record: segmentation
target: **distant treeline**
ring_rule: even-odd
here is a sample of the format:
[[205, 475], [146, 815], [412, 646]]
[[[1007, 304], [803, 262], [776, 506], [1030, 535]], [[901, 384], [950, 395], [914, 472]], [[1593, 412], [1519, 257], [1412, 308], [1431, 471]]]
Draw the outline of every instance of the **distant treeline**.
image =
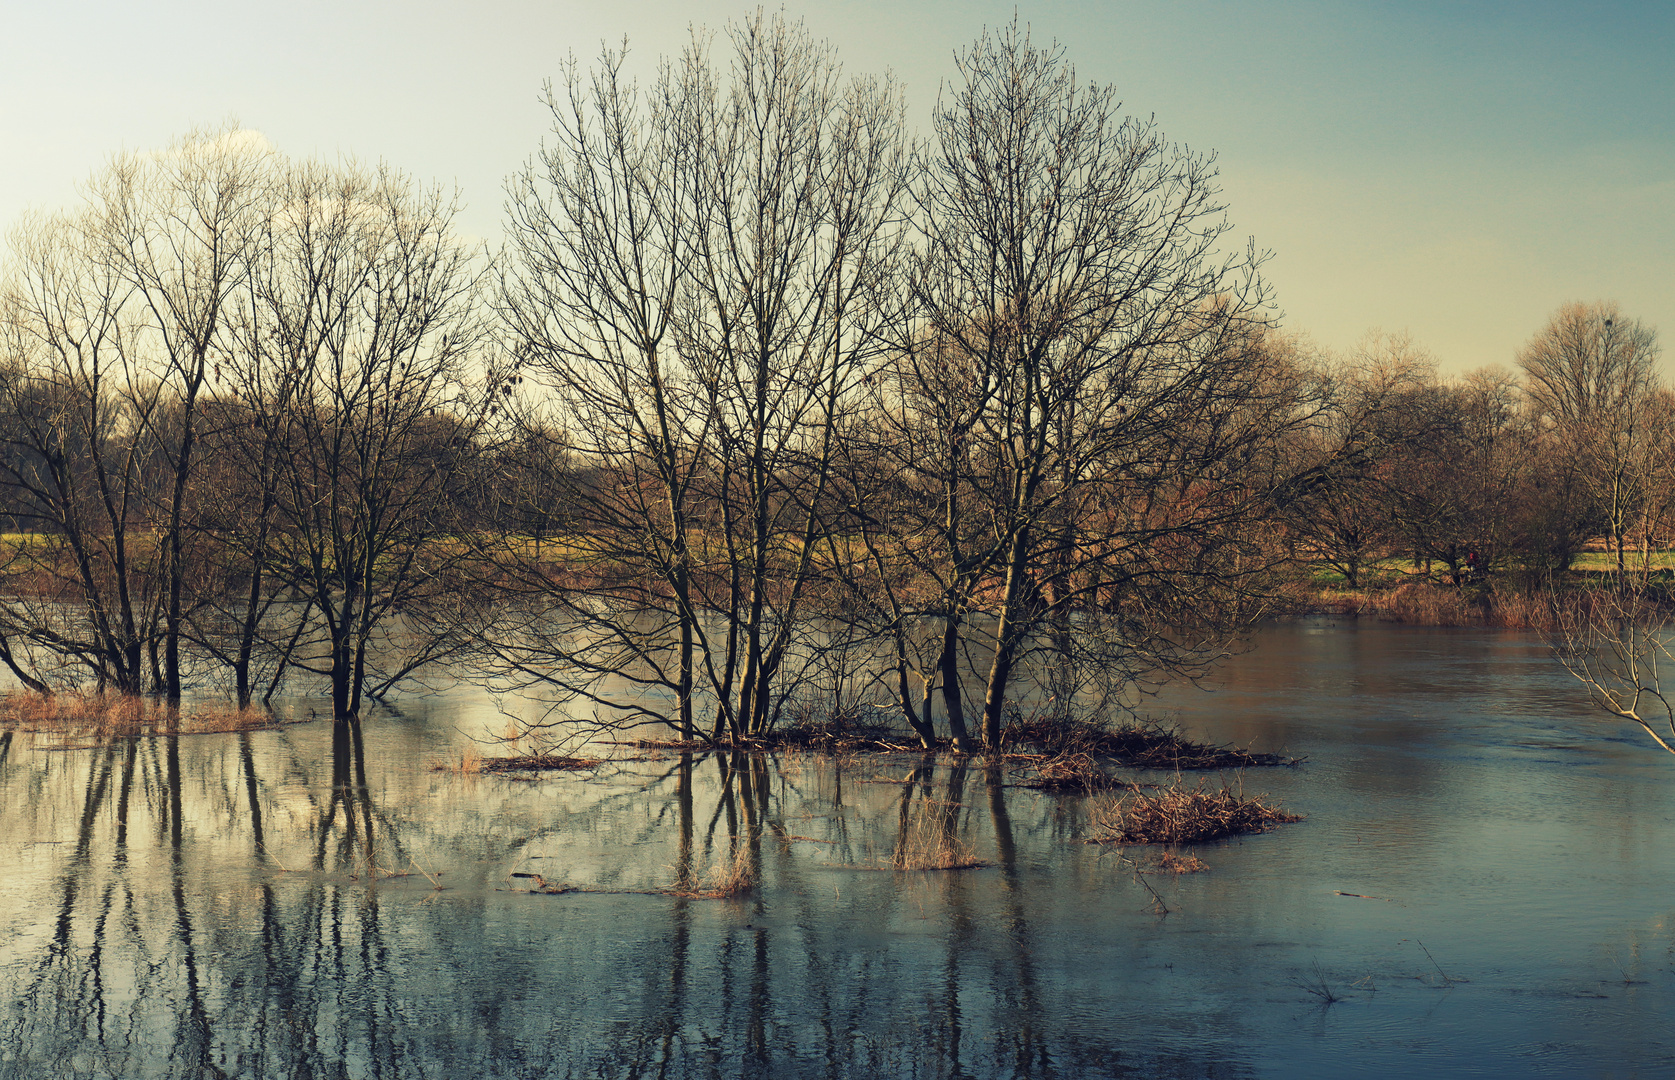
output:
[[92, 181], [78, 210], [27, 221], [14, 233], [0, 328], [0, 512], [9, 523], [0, 572], [0, 657], [31, 690], [80, 684], [176, 699], [192, 683], [225, 685], [241, 704], [275, 693], [289, 672], [328, 678], [340, 718], [432, 662], [465, 659], [495, 685], [544, 684], [617, 720], [663, 719], [691, 737], [746, 739], [769, 731], [808, 685], [887, 704], [929, 744], [939, 714], [960, 747], [996, 743], [1018, 672], [1041, 672], [1054, 708], [1203, 665], [1304, 566], [1330, 567], [1356, 586], [1369, 566], [1394, 556], [1544, 580], [1568, 567], [1585, 540], [1605, 534], [1621, 552], [1665, 535], [1673, 410], [1653, 375], [1654, 334], [1607, 304], [1566, 306], [1518, 357], [1520, 369], [1443, 382], [1423, 351], [1400, 337], [1374, 337], [1350, 358], [1325, 357], [1277, 329], [1258, 250], [1230, 248], [1212, 159], [1170, 141], [1013, 24], [965, 51], [926, 145], [905, 134], [901, 92], [886, 79], [841, 77], [832, 51], [778, 15], [731, 27], [720, 63], [702, 38], [646, 87], [630, 85], [611, 51], [551, 90], [552, 137], [509, 186], [508, 247], [492, 256], [454, 234], [455, 200], [391, 171], [286, 160], [237, 129], [197, 133], [158, 154], [120, 156]]

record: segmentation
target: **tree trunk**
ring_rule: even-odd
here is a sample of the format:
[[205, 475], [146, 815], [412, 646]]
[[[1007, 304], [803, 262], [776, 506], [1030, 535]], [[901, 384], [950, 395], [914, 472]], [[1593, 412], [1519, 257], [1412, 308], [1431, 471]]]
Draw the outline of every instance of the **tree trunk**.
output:
[[[921, 719], [910, 687], [910, 667], [904, 630], [898, 621], [894, 629], [898, 698], [906, 721], [919, 738], [924, 749], [933, 749], [935, 745], [935, 733], [927, 708], [925, 716]], [[930, 683], [926, 684], [926, 698], [930, 693]]]
[[939, 659], [939, 667], [949, 728], [956, 750], [966, 754], [975, 750], [968, 733], [963, 710], [963, 696], [958, 662], [959, 616], [952, 614], [945, 616], [945, 625], [943, 645]]
[[1019, 622], [1017, 612], [1023, 598], [1026, 572], [1025, 561], [1028, 549], [1028, 529], [1020, 529], [1012, 541], [1008, 561], [1005, 591], [996, 638], [996, 649], [988, 677], [983, 716], [983, 738], [985, 747], [991, 752], [998, 752], [1007, 690], [1014, 665]]

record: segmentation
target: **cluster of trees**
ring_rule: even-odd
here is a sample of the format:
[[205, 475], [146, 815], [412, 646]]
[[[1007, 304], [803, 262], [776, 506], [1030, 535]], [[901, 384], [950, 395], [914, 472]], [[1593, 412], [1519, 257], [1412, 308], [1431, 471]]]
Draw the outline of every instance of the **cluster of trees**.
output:
[[[1442, 568], [1456, 585], [1473, 573], [1514, 573], [1527, 586], [1546, 584], [1571, 566], [1587, 542], [1606, 537], [1615, 555], [1618, 587], [1631, 575], [1629, 551], [1666, 547], [1675, 530], [1670, 494], [1675, 483], [1675, 398], [1656, 376], [1656, 333], [1607, 302], [1566, 304], [1517, 354], [1517, 373], [1494, 367], [1449, 382], [1438, 377], [1434, 360], [1405, 336], [1373, 334], [1347, 359], [1318, 365], [1327, 407], [1293, 441], [1294, 473], [1275, 497], [1275, 508], [1301, 561], [1340, 573], [1351, 587], [1361, 587], [1368, 570], [1399, 557]], [[1641, 557], [1633, 563], [1644, 574], [1651, 562]]]
[[1150, 676], [1197, 669], [1229, 634], [1269, 607], [1278, 575], [1296, 560], [1337, 566], [1351, 581], [1389, 555], [1558, 569], [1590, 534], [1650, 543], [1659, 447], [1650, 332], [1604, 308], [1568, 310], [1523, 355], [1526, 382], [1489, 374], [1446, 385], [1410, 343], [1382, 338], [1349, 362], [1325, 364], [1277, 332], [1255, 249], [1229, 250], [1213, 158], [1174, 144], [1013, 24], [964, 52], [926, 145], [907, 137], [901, 91], [887, 80], [843, 77], [830, 50], [781, 17], [759, 15], [691, 46], [641, 89], [611, 51], [549, 91], [554, 136], [509, 186], [508, 247], [493, 259], [452, 234], [453, 202], [387, 170], [288, 162], [236, 130], [196, 135], [157, 155], [118, 158], [76, 212], [30, 221], [17, 234], [0, 317], [0, 484], [9, 531], [0, 597], [0, 660], [34, 690], [76, 681], [175, 698], [193, 680], [223, 679], [242, 706], [298, 671], [328, 679], [339, 718], [429, 662], [462, 655], [498, 686], [540, 684], [613, 720], [661, 720], [690, 737], [748, 738], [772, 729], [817, 658], [833, 697], [879, 685], [922, 740], [996, 745], [1020, 670], [1042, 671], [1055, 706]]
[[[1058, 49], [1036, 49], [1016, 25], [973, 45], [937, 115], [930, 147], [906, 139], [900, 94], [888, 82], [840, 79], [830, 53], [793, 25], [758, 18], [732, 30], [730, 84], [699, 41], [643, 95], [623, 78], [618, 54], [550, 96], [556, 138], [513, 184], [511, 243], [497, 292], [511, 349], [552, 395], [520, 400], [521, 429], [553, 440], [537, 499], [564, 507], [570, 574], [555, 582], [545, 550], [514, 533], [495, 559], [524, 596], [486, 636], [510, 670], [631, 715], [657, 716], [687, 733], [752, 737], [775, 724], [794, 668], [837, 634], [890, 672], [902, 719], [931, 742], [937, 690], [953, 741], [972, 746], [962, 675], [976, 653], [982, 666], [980, 738], [996, 744], [1015, 670], [1051, 630], [1068, 703], [1086, 673], [1192, 664], [1202, 639], [1181, 626], [1222, 627], [1245, 609], [1268, 562], [1250, 527], [1272, 482], [1278, 434], [1296, 421], [1303, 382], [1271, 340], [1257, 254], [1220, 252], [1226, 230], [1211, 160], [1169, 142], [1149, 122], [1123, 116], [1108, 88], [1080, 84]], [[635, 679], [642, 692], [626, 696], [602, 677]], [[824, 616], [819, 642], [807, 639], [809, 610]]]
[[481, 259], [449, 232], [453, 204], [393, 173], [282, 162], [257, 139], [231, 130], [197, 134], [156, 155], [124, 155], [96, 179], [81, 210], [28, 221], [15, 233], [0, 322], [0, 480], [8, 529], [0, 614], [0, 659], [32, 690], [90, 678], [100, 689], [179, 697], [184, 684], [208, 668], [227, 672], [241, 706], [292, 667], [329, 677], [338, 714], [353, 713], [363, 686], [401, 675], [369, 668], [375, 626], [410, 593], [443, 572], [450, 553], [438, 540], [458, 530], [460, 472], [485, 410], [469, 396], [482, 388], [466, 374], [484, 333], [479, 294]]

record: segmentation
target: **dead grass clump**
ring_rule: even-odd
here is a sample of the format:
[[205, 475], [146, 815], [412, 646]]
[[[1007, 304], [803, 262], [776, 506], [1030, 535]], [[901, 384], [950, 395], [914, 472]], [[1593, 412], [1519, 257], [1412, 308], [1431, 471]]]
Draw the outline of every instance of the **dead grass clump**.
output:
[[1159, 854], [1151, 864], [1143, 868], [1143, 872], [1161, 874], [1188, 874], [1208, 871], [1210, 866], [1195, 856], [1166, 851]]
[[748, 894], [757, 886], [756, 868], [749, 844], [738, 844], [730, 858], [715, 863], [699, 884], [666, 890], [670, 895], [698, 899], [732, 899]]
[[281, 721], [265, 709], [238, 709], [229, 705], [195, 704], [179, 708], [157, 700], [136, 695], [60, 693], [47, 697], [32, 693], [12, 692], [0, 698], [0, 729], [53, 734], [69, 739], [94, 741], [119, 737], [242, 732], [276, 727]]
[[977, 868], [985, 865], [975, 857], [974, 851], [954, 834], [941, 812], [925, 812], [915, 816], [912, 823], [899, 839], [892, 853], [891, 865], [897, 871], [941, 871]]
[[462, 751], [459, 761], [455, 764], [439, 763], [431, 765], [431, 771], [452, 773], [464, 775], [476, 775], [485, 771], [483, 758], [480, 751], [476, 745], [468, 745]]
[[466, 768], [470, 761], [469, 757], [462, 761], [461, 771], [473, 771], [491, 773], [541, 772], [550, 771], [571, 771], [594, 767], [601, 763], [601, 759], [580, 758], [551, 755], [517, 755], [508, 757], [476, 758], [475, 770]]
[[1487, 621], [1488, 603], [1484, 594], [1473, 594], [1459, 588], [1438, 586], [1427, 582], [1410, 582], [1371, 598], [1379, 619], [1425, 626], [1456, 627], [1483, 625]]
[[1209, 791], [1201, 782], [1191, 789], [1178, 782], [1163, 788], [1149, 788], [1134, 784], [1094, 809], [1093, 819], [1101, 834], [1092, 839], [1092, 843], [1177, 845], [1202, 843], [1237, 835], [1267, 831], [1275, 825], [1299, 821], [1301, 817], [1264, 802], [1264, 795], [1249, 798], [1229, 787]]

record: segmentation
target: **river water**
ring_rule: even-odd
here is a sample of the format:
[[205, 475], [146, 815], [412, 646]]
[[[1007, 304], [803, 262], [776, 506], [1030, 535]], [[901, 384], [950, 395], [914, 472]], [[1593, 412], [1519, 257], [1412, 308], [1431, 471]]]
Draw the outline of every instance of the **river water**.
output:
[[[1175, 686], [1146, 706], [1201, 738], [1308, 757], [1298, 769], [1250, 770], [1241, 782], [1308, 818], [1270, 833], [1194, 849], [1207, 873], [1147, 876], [1167, 915], [1133, 873], [1146, 852], [1088, 845], [1090, 802], [1014, 786], [1012, 773], [954, 759], [688, 756], [628, 749], [594, 769], [521, 780], [457, 768], [503, 720], [487, 699], [463, 689], [404, 701], [350, 731], [319, 722], [248, 734], [147, 738], [66, 750], [46, 735], [0, 737], [0, 1077], [1017, 1077], [1668, 1076], [1675, 1072], [1675, 858], [1675, 758], [1588, 711], [1578, 688], [1529, 634], [1316, 621], [1264, 628], [1204, 691]], [[761, 885], [737, 900], [684, 897], [739, 850]], [[975, 869], [919, 869], [925, 852], [971, 856]], [[528, 890], [545, 882], [578, 888], [553, 895]]]

